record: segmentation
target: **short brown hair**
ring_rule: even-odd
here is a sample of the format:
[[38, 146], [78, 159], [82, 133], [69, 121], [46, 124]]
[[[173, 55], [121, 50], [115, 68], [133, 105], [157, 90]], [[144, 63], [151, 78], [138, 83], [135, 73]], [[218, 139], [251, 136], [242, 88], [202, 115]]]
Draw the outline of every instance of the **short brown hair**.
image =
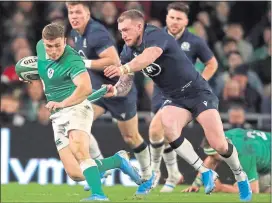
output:
[[56, 23], [53, 23], [46, 25], [43, 30], [42, 33], [42, 38], [46, 39], [47, 40], [53, 40], [60, 37], [63, 38], [65, 35], [65, 30], [63, 25]]
[[90, 11], [90, 3], [86, 1], [68, 1], [66, 2], [66, 6], [67, 8], [70, 4], [72, 6], [80, 4], [89, 9]]
[[167, 11], [170, 12], [168, 11], [172, 9], [174, 10], [178, 10], [176, 11], [184, 12], [187, 16], [189, 13], [189, 11], [190, 9], [188, 5], [184, 3], [180, 2], [172, 2], [174, 3], [170, 3], [167, 7]]
[[117, 20], [118, 24], [119, 22], [123, 22], [125, 19], [138, 20], [143, 20], [144, 22], [144, 15], [141, 11], [134, 9], [130, 9], [132, 10], [128, 10], [122, 13]]

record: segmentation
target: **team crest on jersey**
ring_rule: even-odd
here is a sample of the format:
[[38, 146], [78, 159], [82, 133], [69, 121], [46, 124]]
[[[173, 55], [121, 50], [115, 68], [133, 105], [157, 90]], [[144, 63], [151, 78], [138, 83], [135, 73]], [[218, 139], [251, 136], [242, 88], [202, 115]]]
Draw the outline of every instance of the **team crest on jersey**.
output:
[[154, 63], [151, 64], [147, 67], [142, 70], [142, 71], [145, 75], [150, 77], [154, 77], [160, 74], [161, 72], [161, 68], [158, 64]]
[[47, 72], [48, 75], [49, 76], [47, 77], [51, 79], [54, 73], [54, 70], [51, 68], [49, 68]]
[[190, 43], [187, 42], [183, 42], [181, 45], [181, 49], [184, 51], [190, 51]]

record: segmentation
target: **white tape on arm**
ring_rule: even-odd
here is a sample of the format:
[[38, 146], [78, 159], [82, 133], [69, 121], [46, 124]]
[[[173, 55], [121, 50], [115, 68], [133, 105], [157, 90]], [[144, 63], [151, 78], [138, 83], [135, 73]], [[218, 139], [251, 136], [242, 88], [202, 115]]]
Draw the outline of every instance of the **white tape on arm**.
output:
[[87, 68], [91, 69], [92, 61], [93, 60], [84, 60], [85, 66]]

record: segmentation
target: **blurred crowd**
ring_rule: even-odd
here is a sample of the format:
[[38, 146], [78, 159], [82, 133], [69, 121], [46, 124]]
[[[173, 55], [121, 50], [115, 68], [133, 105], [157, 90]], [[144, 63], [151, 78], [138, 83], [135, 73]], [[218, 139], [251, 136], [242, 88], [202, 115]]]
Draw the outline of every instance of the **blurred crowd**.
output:
[[[234, 119], [240, 116], [235, 125], [245, 125], [244, 112], [271, 114], [271, 11], [269, 2], [187, 2], [190, 6], [189, 23], [188, 30], [206, 40], [209, 46], [214, 53], [219, 63], [219, 67], [215, 75], [209, 82], [213, 90], [220, 99], [219, 112], [228, 112]], [[1, 78], [1, 123], [12, 123], [18, 126], [22, 125], [26, 120], [43, 124], [48, 124], [49, 113], [45, 107], [45, 99], [41, 83], [37, 81], [32, 85], [20, 83], [14, 69], [16, 62], [26, 56], [35, 55], [35, 44], [41, 37], [41, 32], [46, 23], [57, 22], [65, 24], [69, 44], [73, 47], [73, 41], [69, 38], [70, 26], [68, 22], [65, 2], [0, 2], [0, 25], [1, 33], [0, 44], [2, 45], [0, 50]], [[100, 2], [90, 2], [92, 17], [105, 25], [114, 37], [119, 53], [123, 45], [117, 26], [116, 20], [120, 12], [130, 9], [137, 9], [144, 12], [148, 23], [161, 27], [165, 26], [166, 7], [169, 2], [142, 1], [114, 2]], [[150, 98], [152, 91], [152, 82], [139, 73], [135, 78], [139, 96], [138, 111], [150, 111]], [[205, 65], [197, 62], [196, 69], [201, 72]]]

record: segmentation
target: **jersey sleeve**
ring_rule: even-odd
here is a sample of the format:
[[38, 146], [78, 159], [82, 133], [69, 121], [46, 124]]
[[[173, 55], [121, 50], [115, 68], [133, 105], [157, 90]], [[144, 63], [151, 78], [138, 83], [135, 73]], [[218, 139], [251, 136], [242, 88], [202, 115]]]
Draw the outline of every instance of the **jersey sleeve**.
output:
[[259, 179], [257, 169], [256, 156], [242, 156], [240, 157], [239, 158], [240, 162], [243, 169], [247, 175], [248, 177], [249, 182], [251, 182]]
[[97, 55], [98, 55], [108, 48], [112, 46], [115, 46], [114, 42], [112, 38], [109, 33], [101, 28], [95, 31], [90, 33], [88, 39], [89, 43], [92, 44], [92, 47], [95, 51]]
[[70, 67], [68, 73], [68, 74], [72, 80], [77, 76], [82, 73], [87, 71], [86, 67], [85, 69], [85, 65], [83, 61], [84, 60], [74, 60], [70, 62]]
[[168, 43], [168, 40], [165, 33], [161, 30], [155, 30], [147, 34], [145, 41], [145, 48], [152, 47], [159, 47], [164, 51], [165, 51]]
[[197, 57], [202, 61], [200, 62], [205, 63], [209, 61], [214, 55], [212, 51], [210, 49], [207, 44], [203, 39], [200, 38], [198, 39], [197, 48], [198, 46], [197, 51]]

